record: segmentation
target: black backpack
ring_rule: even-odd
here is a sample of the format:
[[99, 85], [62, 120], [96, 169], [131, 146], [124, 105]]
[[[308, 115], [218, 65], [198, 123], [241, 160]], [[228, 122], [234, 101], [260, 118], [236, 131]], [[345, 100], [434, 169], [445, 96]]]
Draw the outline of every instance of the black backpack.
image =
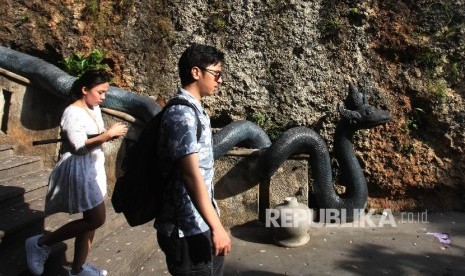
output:
[[202, 128], [200, 120], [198, 116], [196, 107], [188, 101], [181, 98], [172, 98], [164, 108], [149, 121], [143, 129], [138, 139], [132, 147], [127, 150], [127, 154], [124, 162], [126, 167], [124, 175], [117, 179], [111, 199], [114, 209], [118, 213], [123, 213], [130, 226], [135, 226], [147, 223], [160, 215], [162, 204], [162, 196], [167, 185], [170, 180], [162, 179], [162, 174], [158, 165], [158, 160], [157, 147], [159, 136], [159, 131], [164, 113], [169, 106], [176, 105], [184, 105], [189, 106], [194, 109], [197, 116], [197, 140], [199, 140]]

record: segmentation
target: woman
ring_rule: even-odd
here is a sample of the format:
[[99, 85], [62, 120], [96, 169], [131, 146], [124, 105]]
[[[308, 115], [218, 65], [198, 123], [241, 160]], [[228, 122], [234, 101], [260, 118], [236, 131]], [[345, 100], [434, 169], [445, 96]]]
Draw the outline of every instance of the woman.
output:
[[62, 145], [62, 156], [52, 171], [49, 181], [44, 212], [49, 215], [59, 212], [66, 212], [70, 214], [83, 213], [83, 218], [67, 223], [52, 233], [38, 235], [28, 238], [25, 243], [29, 270], [36, 275], [41, 275], [44, 270], [44, 264], [50, 253], [50, 245], [75, 237], [75, 249], [73, 261], [69, 275], [107, 275], [106, 271], [85, 263], [96, 229], [102, 226], [105, 221], [105, 213], [104, 197], [106, 193], [106, 177], [104, 165], [104, 154], [102, 150], [102, 144], [123, 135], [127, 132], [127, 127], [121, 123], [116, 123], [109, 129], [105, 131], [101, 112], [99, 106], [105, 98], [105, 94], [109, 88], [110, 76], [104, 71], [88, 71], [73, 83], [71, 104], [65, 109], [60, 123], [62, 136], [65, 140]]

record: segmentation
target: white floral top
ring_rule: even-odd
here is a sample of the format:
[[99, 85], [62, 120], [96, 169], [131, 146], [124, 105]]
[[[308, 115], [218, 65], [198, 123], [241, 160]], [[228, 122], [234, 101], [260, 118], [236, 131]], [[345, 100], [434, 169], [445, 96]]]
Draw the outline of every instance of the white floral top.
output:
[[107, 191], [106, 175], [104, 165], [105, 157], [101, 146], [96, 147], [88, 151], [84, 144], [89, 135], [96, 134], [104, 130], [104, 125], [100, 109], [97, 105], [93, 110], [86, 110], [78, 106], [70, 105], [64, 111], [60, 124], [64, 141], [62, 147], [63, 154], [55, 166], [50, 176], [46, 200], [45, 211], [48, 215], [59, 212], [67, 212], [71, 214], [82, 212], [93, 208], [102, 203]]

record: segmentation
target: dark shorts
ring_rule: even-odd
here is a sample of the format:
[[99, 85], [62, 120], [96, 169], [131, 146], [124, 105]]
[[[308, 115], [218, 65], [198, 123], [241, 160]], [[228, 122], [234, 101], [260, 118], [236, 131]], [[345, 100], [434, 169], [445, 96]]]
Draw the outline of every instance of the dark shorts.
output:
[[211, 232], [209, 231], [196, 235], [179, 238], [177, 234], [178, 230], [174, 230], [170, 238], [158, 232], [157, 233], [158, 244], [166, 256], [166, 260], [169, 272], [173, 275], [218, 276], [223, 274], [224, 256], [214, 256], [211, 238]]

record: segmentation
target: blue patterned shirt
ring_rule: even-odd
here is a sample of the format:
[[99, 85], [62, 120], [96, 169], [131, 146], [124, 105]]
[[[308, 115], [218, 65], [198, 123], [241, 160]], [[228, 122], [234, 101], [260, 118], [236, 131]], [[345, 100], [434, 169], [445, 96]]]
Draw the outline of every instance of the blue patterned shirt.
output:
[[[219, 210], [214, 199], [213, 181], [214, 169], [214, 165], [212, 141], [212, 135], [210, 123], [210, 119], [204, 110], [199, 101], [188, 92], [180, 88], [176, 96], [185, 99], [195, 106], [196, 110], [188, 106], [182, 105], [176, 105], [169, 107], [166, 111], [162, 120], [162, 125], [160, 129], [159, 150], [159, 163], [165, 179], [175, 166], [175, 160], [193, 153], [198, 153], [200, 171], [213, 205], [217, 211]], [[170, 236], [177, 222], [179, 237], [189, 236], [201, 233], [210, 229], [195, 207], [188, 194], [184, 184], [180, 178], [179, 172], [176, 167], [174, 170], [174, 180], [172, 189], [167, 189], [164, 194], [163, 199], [162, 215], [155, 220], [155, 228], [160, 232], [168, 236]], [[197, 142], [197, 136], [198, 118], [201, 122], [202, 128], [200, 138]]]

